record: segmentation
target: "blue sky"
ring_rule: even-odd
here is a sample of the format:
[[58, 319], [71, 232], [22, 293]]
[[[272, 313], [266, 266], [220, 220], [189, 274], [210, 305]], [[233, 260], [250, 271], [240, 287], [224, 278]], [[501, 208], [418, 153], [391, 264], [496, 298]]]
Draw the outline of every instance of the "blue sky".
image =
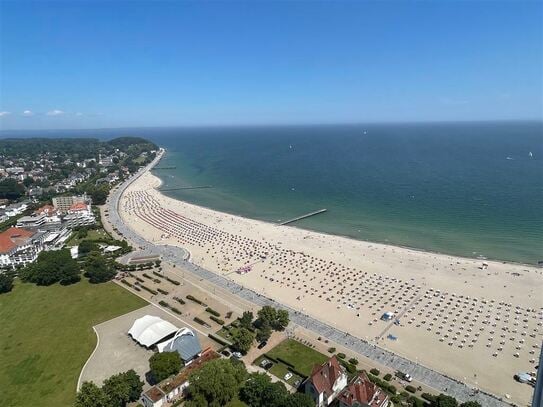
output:
[[112, 1], [30, 2], [18, 0], [0, 2], [0, 129], [30, 129], [239, 124], [264, 124], [513, 119], [541, 119], [543, 109], [543, 2], [510, 1], [328, 2], [212, 2]]

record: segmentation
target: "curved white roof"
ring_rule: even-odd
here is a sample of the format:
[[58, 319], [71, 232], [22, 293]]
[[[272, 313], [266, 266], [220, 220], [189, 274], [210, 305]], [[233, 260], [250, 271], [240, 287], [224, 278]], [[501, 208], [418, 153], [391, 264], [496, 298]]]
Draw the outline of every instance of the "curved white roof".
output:
[[164, 338], [178, 331], [178, 328], [169, 322], [155, 316], [145, 315], [135, 321], [128, 333], [135, 340], [142, 345], [149, 347], [159, 342]]

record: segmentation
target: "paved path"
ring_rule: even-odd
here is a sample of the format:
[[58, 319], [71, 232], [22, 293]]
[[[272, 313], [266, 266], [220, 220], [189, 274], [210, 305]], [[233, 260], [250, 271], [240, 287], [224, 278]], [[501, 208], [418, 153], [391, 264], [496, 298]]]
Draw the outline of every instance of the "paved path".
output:
[[274, 307], [289, 310], [291, 322], [312, 331], [317, 335], [342, 345], [351, 350], [392, 369], [408, 373], [416, 380], [456, 398], [461, 402], [472, 400], [477, 401], [484, 407], [498, 407], [512, 405], [510, 402], [504, 401], [495, 396], [475, 390], [454, 379], [381, 348], [351, 335], [291, 308], [244, 287], [224, 277], [198, 266], [188, 261], [188, 252], [180, 247], [168, 245], [156, 245], [147, 241], [137, 234], [122, 221], [118, 212], [118, 207], [121, 195], [128, 186], [146, 171], [158, 163], [160, 156], [153, 162], [118, 187], [109, 197], [107, 203], [109, 211], [109, 221], [123, 236], [143, 249], [160, 255], [164, 261], [179, 265], [188, 271], [258, 306], [270, 305]]

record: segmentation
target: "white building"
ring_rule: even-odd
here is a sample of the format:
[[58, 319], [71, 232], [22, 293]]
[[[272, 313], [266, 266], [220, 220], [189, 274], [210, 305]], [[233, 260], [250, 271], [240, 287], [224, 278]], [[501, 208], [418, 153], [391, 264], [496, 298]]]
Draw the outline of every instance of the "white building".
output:
[[62, 213], [68, 212], [71, 206], [77, 203], [91, 204], [90, 198], [86, 194], [79, 196], [59, 196], [52, 198], [53, 205], [56, 210]]
[[9, 267], [23, 266], [34, 261], [43, 248], [42, 239], [43, 236], [37, 232], [25, 229], [15, 227], [11, 227], [0, 234], [0, 267], [4, 268]]
[[179, 329], [169, 322], [164, 320], [159, 317], [149, 315], [145, 315], [134, 322], [128, 333], [133, 339], [141, 345], [149, 348], [166, 339], [174, 335]]

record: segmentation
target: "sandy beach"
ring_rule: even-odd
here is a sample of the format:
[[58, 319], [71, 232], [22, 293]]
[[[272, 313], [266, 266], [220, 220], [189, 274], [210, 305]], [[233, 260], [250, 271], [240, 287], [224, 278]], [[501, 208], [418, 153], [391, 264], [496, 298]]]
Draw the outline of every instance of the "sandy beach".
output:
[[[123, 194], [119, 209], [122, 219], [150, 242], [179, 245], [190, 251], [193, 262], [356, 336], [467, 383], [500, 396], [510, 395], [511, 401], [521, 404], [529, 403], [532, 387], [513, 381], [514, 373], [533, 371], [539, 355], [542, 340], [543, 270], [532, 266], [462, 258], [355, 240], [308, 231], [289, 226], [281, 226], [222, 213], [169, 198], [156, 191], [161, 181], [149, 172], [136, 179]], [[386, 311], [395, 315], [389, 322], [380, 319]]]

